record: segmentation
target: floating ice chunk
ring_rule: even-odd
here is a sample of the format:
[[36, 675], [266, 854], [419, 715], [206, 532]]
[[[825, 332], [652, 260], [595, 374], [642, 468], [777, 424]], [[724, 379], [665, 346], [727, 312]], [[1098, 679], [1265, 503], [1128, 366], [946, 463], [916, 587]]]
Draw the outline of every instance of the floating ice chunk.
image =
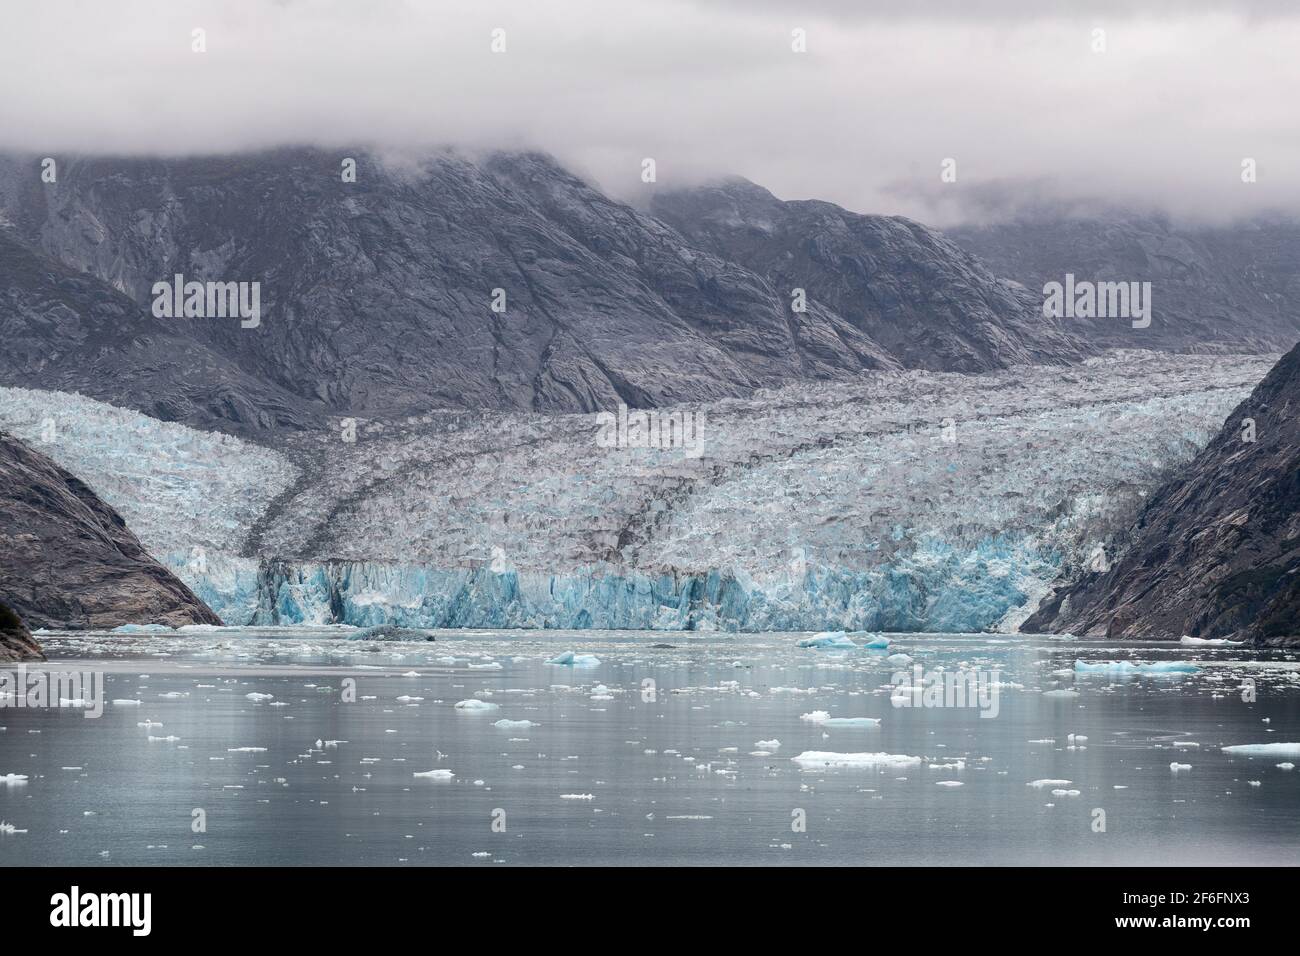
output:
[[819, 726], [837, 728], [871, 728], [879, 726], [881, 719], [865, 717], [831, 717], [827, 711], [816, 711], [801, 715], [801, 719], [815, 724]]
[[253, 701], [261, 701], [273, 699], [273, 695], [269, 694], [254, 692], [252, 692], [245, 695], [246, 699]]
[[1026, 786], [1042, 789], [1050, 787], [1054, 788], [1067, 787], [1072, 781], [1065, 779], [1058, 779], [1046, 778], [1028, 782]]
[[1076, 660], [1075, 671], [1082, 674], [1095, 673], [1116, 676], [1147, 674], [1192, 674], [1201, 671], [1198, 666], [1189, 662], [1175, 661], [1167, 661], [1143, 663], [1136, 663], [1128, 661], [1111, 661], [1092, 663]]
[[960, 787], [964, 785], [963, 781], [949, 780], [935, 781], [936, 786], [951, 787]]
[[589, 793], [585, 794], [561, 794], [559, 798], [569, 800], [594, 800], [594, 795]]
[[546, 664], [580, 667], [592, 667], [600, 665], [600, 660], [593, 655], [577, 654], [573, 651], [566, 651], [547, 661]]
[[1067, 689], [1057, 689], [1042, 693], [1042, 697], [1054, 699], [1071, 699], [1079, 697], [1079, 692]]
[[110, 633], [152, 633], [171, 632], [175, 629], [165, 624], [125, 624], [113, 628]]
[[868, 649], [883, 650], [888, 648], [891, 643], [890, 639], [878, 634], [870, 636], [868, 640], [859, 646]]
[[1081, 791], [1074, 789], [1062, 789], [1058, 788], [1051, 791], [1052, 795], [1057, 797], [1066, 796], [1071, 796], [1071, 797], [1080, 795]]
[[896, 653], [889, 655], [886, 659], [887, 662], [896, 666], [904, 666], [913, 662], [913, 658], [909, 655], [904, 653]]
[[262, 747], [256, 747], [244, 746], [246, 747], [227, 748], [227, 753], [255, 753], [266, 752], [268, 748]]
[[396, 701], [404, 703], [416, 703], [421, 702], [425, 699], [422, 697], [406, 695], [402, 695], [395, 697]]
[[494, 722], [493, 726], [499, 729], [513, 730], [518, 729], [528, 729], [539, 725], [527, 719], [519, 720], [501, 719]]
[[1169, 766], [1172, 773], [1177, 773], [1192, 770], [1192, 765], [1175, 762], [1171, 762]]
[[1233, 641], [1225, 639], [1209, 639], [1197, 638], [1184, 635], [1180, 640], [1180, 644], [1190, 646], [1242, 646], [1245, 642], [1240, 641]]
[[8, 773], [0, 776], [0, 784], [11, 785], [26, 783], [29, 777], [24, 774]]
[[816, 634], [812, 637], [799, 640], [797, 646], [803, 648], [827, 648], [856, 649], [857, 645], [842, 631], [828, 631]]
[[1285, 771], [1289, 771], [1294, 769], [1296, 765], [1292, 762], [1283, 762], [1276, 764], [1276, 767]]
[[140, 706], [142, 702], [137, 699], [114, 699], [110, 702], [116, 706]]
[[449, 780], [455, 776], [452, 771], [445, 769], [434, 769], [422, 772], [414, 772], [412, 777], [441, 780]]
[[489, 712], [499, 710], [499, 705], [472, 698], [471, 699], [463, 700], [454, 705], [456, 709], [471, 712]]
[[1172, 745], [1175, 749], [1199, 749], [1200, 745], [1199, 742], [1193, 741], [1174, 741]]
[[779, 739], [775, 739], [768, 740], [762, 740], [755, 742], [754, 746], [762, 750], [770, 751], [774, 751], [780, 748], [781, 744]]
[[504, 668], [499, 662], [494, 661], [486, 663], [468, 663], [467, 668], [471, 670], [487, 670], [498, 671]]
[[1277, 757], [1300, 757], [1300, 743], [1270, 743], [1266, 744], [1253, 744], [1226, 746], [1221, 748], [1223, 752], [1235, 756], [1276, 758]]
[[791, 759], [803, 769], [838, 768], [856, 769], [863, 768], [884, 768], [897, 769], [918, 766], [922, 763], [921, 757], [883, 753], [847, 753], [806, 751]]

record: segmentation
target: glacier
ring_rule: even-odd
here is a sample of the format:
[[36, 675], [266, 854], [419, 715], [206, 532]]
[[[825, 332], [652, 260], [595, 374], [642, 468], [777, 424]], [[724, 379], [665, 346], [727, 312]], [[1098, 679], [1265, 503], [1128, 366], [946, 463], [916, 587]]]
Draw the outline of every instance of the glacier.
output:
[[1197, 452], [1271, 365], [1271, 356], [1194, 356], [1119, 351], [1069, 368], [1025, 367], [975, 376], [925, 372], [874, 372], [858, 382], [792, 386], [705, 405], [704, 451], [601, 447], [596, 415], [445, 412], [394, 422], [357, 422], [351, 441], [343, 430], [304, 434], [285, 448], [269, 449], [63, 393], [0, 388], [0, 424], [74, 472], [122, 514], [144, 545], [229, 624], [758, 631], [930, 632], [1014, 631], [1060, 574], [1110, 562], [1124, 545], [1121, 535], [1149, 492]]

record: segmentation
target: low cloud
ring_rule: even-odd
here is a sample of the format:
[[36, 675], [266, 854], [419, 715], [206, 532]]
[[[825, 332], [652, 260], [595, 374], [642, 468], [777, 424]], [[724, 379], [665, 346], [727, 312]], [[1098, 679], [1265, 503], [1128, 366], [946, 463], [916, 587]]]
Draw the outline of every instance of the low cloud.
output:
[[[743, 174], [785, 198], [825, 198], [861, 211], [897, 213], [944, 225], [1050, 201], [1161, 209], [1183, 218], [1232, 219], [1271, 209], [1300, 212], [1300, 132], [1294, 122], [1294, 91], [1300, 88], [1300, 12], [1265, 2], [1149, 2], [1058, 5], [1017, 1], [932, 4], [673, 0], [514, 0], [510, 2], [138, 0], [112, 4], [46, 0], [9, 7], [0, 23], [0, 148], [33, 152], [218, 153], [290, 144], [417, 149], [441, 146], [547, 149], [625, 200], [644, 199], [641, 159], [655, 158], [660, 189], [724, 174]], [[1256, 160], [1257, 183], [1241, 182], [1244, 159]], [[957, 182], [940, 181], [944, 159], [956, 160]], [[792, 51], [794, 29], [806, 30], [807, 53]], [[192, 52], [194, 29], [205, 30], [206, 53]], [[504, 29], [505, 53], [491, 52], [494, 29]]]

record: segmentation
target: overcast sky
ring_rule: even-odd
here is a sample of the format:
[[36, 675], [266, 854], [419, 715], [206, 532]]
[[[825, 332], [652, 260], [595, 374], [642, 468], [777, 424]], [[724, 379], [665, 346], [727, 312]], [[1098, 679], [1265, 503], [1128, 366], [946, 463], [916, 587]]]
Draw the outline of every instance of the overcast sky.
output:
[[[213, 153], [291, 143], [424, 149], [440, 145], [548, 149], [622, 199], [643, 197], [641, 159], [656, 159], [660, 189], [726, 173], [745, 175], [785, 198], [826, 198], [863, 212], [903, 213], [939, 225], [1004, 212], [1031, 200], [1096, 198], [1120, 205], [1163, 208], [1179, 216], [1239, 217], [1270, 207], [1300, 212], [1300, 3], [1241, 0], [1074, 0], [949, 0], [873, 3], [868, 0], [356, 0], [44, 0], [7, 4], [0, 16], [0, 147], [57, 156], [60, 152]], [[1257, 161], [1258, 183], [1242, 184], [1241, 162]], [[941, 183], [941, 162], [956, 159], [957, 182]], [[194, 28], [205, 29], [207, 53], [191, 52]], [[491, 52], [493, 28], [505, 29], [506, 52]], [[794, 29], [806, 30], [807, 53], [792, 51]], [[1105, 52], [1094, 52], [1095, 29], [1104, 30]]]

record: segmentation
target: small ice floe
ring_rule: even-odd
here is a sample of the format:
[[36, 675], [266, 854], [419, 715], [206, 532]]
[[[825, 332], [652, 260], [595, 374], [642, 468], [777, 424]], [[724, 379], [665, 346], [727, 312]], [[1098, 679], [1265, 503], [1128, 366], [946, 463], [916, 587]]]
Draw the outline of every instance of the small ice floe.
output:
[[508, 730], [525, 730], [539, 725], [527, 719], [518, 720], [501, 719], [494, 722], [493, 726], [499, 729]]
[[857, 649], [858, 645], [848, 638], [844, 631], [829, 631], [816, 634], [812, 637], [799, 640], [796, 645], [801, 648], [820, 648]]
[[594, 795], [589, 793], [585, 794], [580, 794], [575, 793], [571, 794], [561, 794], [559, 799], [572, 800], [594, 800]]
[[964, 785], [963, 781], [949, 780], [935, 781], [936, 786], [949, 787], [960, 787]]
[[887, 649], [891, 643], [890, 639], [878, 634], [870, 634], [865, 642], [860, 645], [864, 649], [882, 650]]
[[774, 751], [780, 748], [781, 744], [779, 739], [774, 739], [768, 740], [762, 740], [755, 742], [754, 746], [761, 750]]
[[4, 820], [0, 820], [0, 835], [8, 835], [25, 834], [29, 831], [25, 829], [18, 829], [15, 825], [8, 823]]
[[414, 703], [423, 702], [425, 698], [415, 696], [405, 695], [396, 696], [396, 701], [404, 703]]
[[1193, 663], [1180, 661], [1165, 661], [1142, 663], [1136, 663], [1129, 661], [1107, 661], [1091, 663], [1076, 659], [1075, 672], [1081, 674], [1097, 673], [1112, 676], [1147, 675], [1156, 674], [1194, 674], [1200, 672], [1200, 668]]
[[272, 699], [273, 695], [255, 692], [252, 692], [245, 695], [246, 699], [253, 701], [263, 701]]
[[1262, 782], [1257, 780], [1248, 781], [1248, 784], [1253, 787], [1260, 787], [1262, 784]]
[[450, 780], [455, 776], [452, 771], [445, 769], [433, 769], [428, 771], [412, 773], [414, 778], [420, 778], [440, 780]]
[[1197, 638], [1184, 635], [1181, 638], [1179, 643], [1187, 646], [1241, 646], [1246, 642], [1234, 641], [1223, 639], [1209, 639]]
[[928, 769], [941, 771], [948, 770], [963, 771], [966, 766], [965, 760], [960, 759], [949, 763], [932, 763], [928, 765]]
[[28, 776], [24, 774], [9, 773], [0, 775], [0, 784], [9, 785], [25, 784], [28, 780]]
[[800, 719], [819, 726], [835, 728], [855, 728], [862, 729], [876, 727], [880, 725], [881, 720], [877, 718], [861, 717], [838, 718], [832, 717], [825, 711], [815, 711], [801, 715]]
[[886, 662], [896, 666], [904, 666], [912, 663], [913, 659], [910, 655], [903, 653], [894, 653], [885, 658]]
[[1295, 763], [1287, 761], [1289, 762], [1283, 762], [1276, 764], [1276, 767], [1285, 771], [1289, 771], [1295, 769]]
[[1056, 742], [1055, 738], [1042, 738], [1040, 739], [1029, 740], [1028, 743], [1032, 745], [1054, 745]]
[[1175, 762], [1171, 762], [1169, 766], [1172, 773], [1178, 773], [1192, 770], [1192, 765]]
[[466, 667], [470, 670], [483, 670], [498, 671], [503, 669], [502, 665], [498, 662], [493, 661], [486, 663], [469, 663]]
[[1080, 696], [1079, 692], [1067, 689], [1057, 689], [1044, 692], [1041, 696], [1045, 698], [1056, 699], [1074, 699]]
[[173, 627], [163, 624], [158, 624], [123, 624], [112, 629], [110, 633], [169, 633], [174, 631]]
[[455, 704], [455, 709], [468, 712], [489, 712], [499, 710], [499, 705], [474, 698], [460, 701]]
[[874, 753], [849, 753], [806, 751], [791, 759], [803, 769], [810, 770], [825, 768], [844, 768], [848, 769], [879, 768], [898, 769], [919, 766], [923, 760], [917, 756], [892, 754], [880, 752]]
[[181, 739], [177, 736], [171, 735], [164, 737], [150, 735], [146, 738], [148, 742], [177, 742]]
[[244, 746], [246, 747], [227, 748], [227, 753], [259, 753], [266, 752], [268, 748], [262, 747], [256, 747]]
[[1072, 781], [1065, 779], [1059, 779], [1045, 778], [1028, 782], [1027, 786], [1033, 787], [1038, 789], [1067, 787]]
[[601, 662], [595, 655], [578, 654], [573, 651], [566, 651], [547, 661], [546, 664], [579, 667], [592, 667], [599, 666]]
[[1056, 788], [1051, 791], [1051, 795], [1058, 797], [1068, 796], [1069, 797], [1080, 796], [1081, 791], [1074, 789], [1068, 789]]
[[143, 701], [136, 699], [114, 699], [110, 702], [116, 706], [140, 706]]
[[405, 672], [398, 676], [406, 678], [416, 678], [421, 676], [420, 673], [414, 670], [410, 670], [412, 671]]
[[1221, 748], [1222, 752], [1235, 756], [1276, 758], [1277, 757], [1300, 757], [1300, 743], [1270, 743], [1266, 744], [1251, 744], [1227, 746]]

